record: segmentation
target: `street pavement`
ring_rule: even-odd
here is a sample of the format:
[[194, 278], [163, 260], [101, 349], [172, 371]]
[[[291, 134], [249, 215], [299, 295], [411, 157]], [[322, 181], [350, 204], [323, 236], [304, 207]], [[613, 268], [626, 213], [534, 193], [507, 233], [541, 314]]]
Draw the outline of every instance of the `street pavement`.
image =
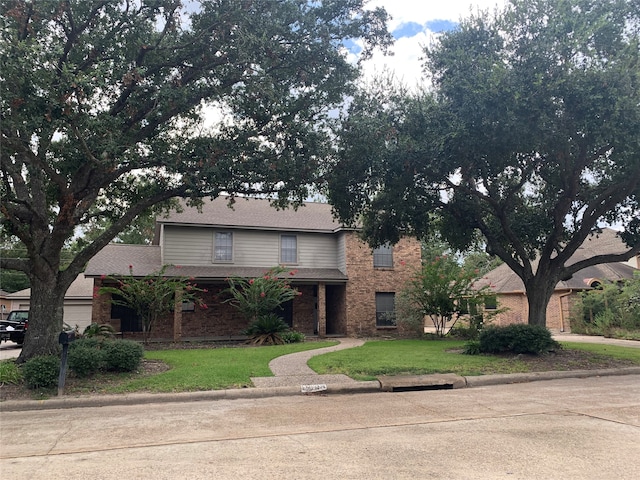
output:
[[40, 479], [236, 479], [474, 479], [635, 480], [640, 477], [640, 375], [574, 378], [528, 383], [485, 386], [455, 390], [335, 395], [317, 394], [263, 398], [8, 412], [0, 413], [0, 476], [1, 480]]

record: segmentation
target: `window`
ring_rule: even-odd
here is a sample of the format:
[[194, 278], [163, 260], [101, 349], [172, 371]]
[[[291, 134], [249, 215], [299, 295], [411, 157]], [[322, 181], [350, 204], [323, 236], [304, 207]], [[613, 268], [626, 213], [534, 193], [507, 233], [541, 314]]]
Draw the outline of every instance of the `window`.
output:
[[215, 232], [214, 249], [214, 262], [228, 262], [232, 261], [233, 245], [233, 240], [232, 233], [228, 232]]
[[490, 295], [485, 297], [484, 302], [484, 306], [485, 310], [496, 310], [497, 308], [497, 297], [494, 295]]
[[395, 293], [376, 293], [376, 327], [396, 327], [395, 312]]
[[[142, 332], [143, 330], [142, 321], [134, 310], [126, 306], [112, 303], [111, 308], [110, 319], [120, 319], [120, 332]], [[114, 294], [113, 299], [117, 301], [123, 301], [122, 297]]]
[[191, 301], [189, 302], [182, 302], [182, 312], [194, 312], [195, 310], [195, 303]]
[[280, 262], [284, 264], [295, 264], [298, 262], [297, 253], [297, 237], [294, 235], [281, 235], [281, 243]]
[[388, 244], [377, 247], [373, 251], [373, 263], [375, 268], [383, 267], [389, 268], [393, 267], [393, 247]]

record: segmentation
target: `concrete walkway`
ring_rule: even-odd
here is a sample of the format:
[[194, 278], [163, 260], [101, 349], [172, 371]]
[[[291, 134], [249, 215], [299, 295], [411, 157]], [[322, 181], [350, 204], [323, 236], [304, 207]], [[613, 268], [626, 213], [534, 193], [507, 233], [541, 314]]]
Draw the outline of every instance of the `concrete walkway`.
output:
[[347, 376], [342, 374], [334, 375], [320, 375], [313, 371], [307, 364], [308, 360], [313, 357], [319, 355], [345, 349], [358, 347], [364, 344], [366, 340], [346, 337], [337, 339], [340, 343], [334, 346], [294, 353], [275, 358], [268, 365], [275, 377], [252, 377], [251, 379], [254, 385], [259, 388], [265, 388], [291, 386], [314, 385], [332, 385], [352, 384], [359, 383]]
[[640, 348], [640, 341], [619, 339], [608, 338], [601, 336], [594, 336], [566, 333], [553, 334], [553, 338], [558, 341], [563, 342], [592, 343], [612, 345], [635, 348]]

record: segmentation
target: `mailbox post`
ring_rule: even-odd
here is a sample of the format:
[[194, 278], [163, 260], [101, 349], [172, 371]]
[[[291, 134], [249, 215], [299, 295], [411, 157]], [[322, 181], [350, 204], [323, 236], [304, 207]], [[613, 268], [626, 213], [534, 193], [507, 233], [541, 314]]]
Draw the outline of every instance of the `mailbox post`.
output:
[[75, 340], [75, 331], [64, 331], [59, 334], [59, 342], [62, 346], [61, 362], [59, 375], [58, 388], [58, 396], [62, 396], [66, 379], [67, 361], [68, 352], [69, 344]]

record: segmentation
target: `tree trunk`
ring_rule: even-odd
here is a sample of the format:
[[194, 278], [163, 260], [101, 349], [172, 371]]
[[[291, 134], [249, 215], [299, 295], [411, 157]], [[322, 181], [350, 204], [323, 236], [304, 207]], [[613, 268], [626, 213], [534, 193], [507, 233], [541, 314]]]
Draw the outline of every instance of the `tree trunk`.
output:
[[51, 274], [39, 276], [31, 275], [31, 291], [28, 328], [25, 337], [25, 341], [17, 362], [21, 363], [40, 355], [59, 355], [58, 335], [62, 331], [64, 298], [70, 283], [58, 281], [58, 275]]
[[525, 286], [529, 309], [528, 314], [528, 324], [546, 327], [546, 310], [557, 283], [557, 281], [553, 282], [545, 278], [540, 278], [536, 275], [532, 281]]

